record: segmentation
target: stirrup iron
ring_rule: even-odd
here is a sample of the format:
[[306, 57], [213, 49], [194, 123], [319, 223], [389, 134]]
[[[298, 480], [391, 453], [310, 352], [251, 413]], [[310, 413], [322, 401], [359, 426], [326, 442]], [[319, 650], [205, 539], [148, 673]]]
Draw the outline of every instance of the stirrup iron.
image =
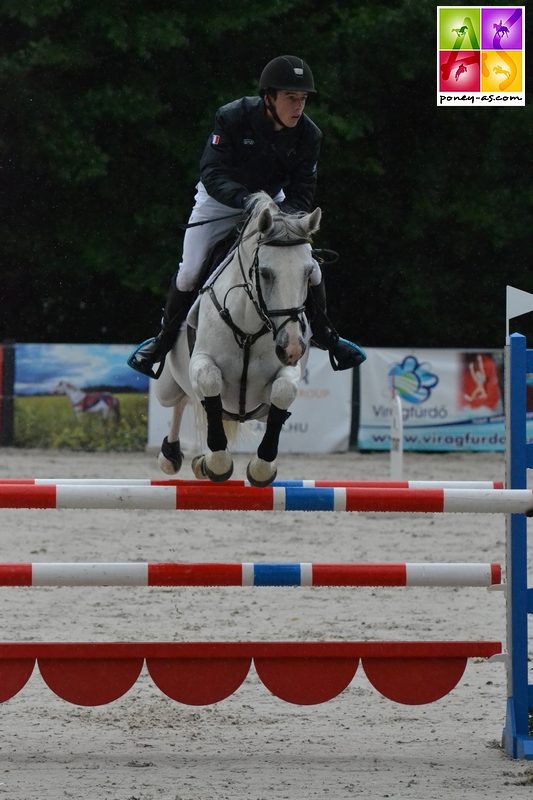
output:
[[[365, 351], [358, 345], [337, 335], [334, 342], [331, 345], [328, 352], [331, 366], [334, 371], [340, 371], [352, 368], [359, 367], [367, 358]], [[338, 350], [339, 344], [345, 352], [339, 352]]]
[[[129, 366], [138, 372], [152, 379], [157, 380], [160, 376], [164, 367], [166, 357], [166, 353], [156, 361], [140, 360], [136, 358], [138, 352], [148, 345], [156, 341], [156, 337], [151, 337], [137, 346], [127, 360]], [[153, 368], [153, 364], [159, 362], [159, 365], [155, 371]]]

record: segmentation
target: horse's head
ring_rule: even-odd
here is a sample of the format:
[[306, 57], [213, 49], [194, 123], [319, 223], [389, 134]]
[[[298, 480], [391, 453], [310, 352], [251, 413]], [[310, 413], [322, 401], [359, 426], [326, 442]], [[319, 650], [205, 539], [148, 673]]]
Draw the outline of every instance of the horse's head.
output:
[[62, 395], [68, 394], [73, 391], [76, 391], [76, 387], [72, 384], [64, 380], [60, 380], [53, 391], [54, 394], [64, 394]]
[[311, 236], [320, 227], [321, 211], [318, 207], [311, 213], [284, 214], [266, 193], [261, 192], [251, 196], [250, 203], [253, 207], [250, 223], [257, 231], [253, 244], [255, 248], [251, 271], [251, 276], [255, 284], [257, 302], [272, 328], [276, 344], [276, 354], [284, 365], [296, 365], [305, 353], [310, 335], [309, 326], [305, 316], [305, 300], [307, 296], [309, 279], [318, 266], [312, 255]]

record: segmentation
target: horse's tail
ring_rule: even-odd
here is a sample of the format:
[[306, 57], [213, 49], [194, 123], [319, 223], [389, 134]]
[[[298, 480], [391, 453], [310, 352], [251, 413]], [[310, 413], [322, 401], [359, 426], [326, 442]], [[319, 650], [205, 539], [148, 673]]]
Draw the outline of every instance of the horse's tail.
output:
[[233, 443], [236, 439], [239, 428], [240, 423], [234, 420], [223, 420], [223, 424], [224, 430], [228, 443]]
[[[204, 449], [207, 445], [207, 421], [205, 413], [201, 403], [194, 403], [193, 407], [195, 420], [195, 425], [197, 437], [197, 445], [200, 449]], [[241, 424], [237, 421], [224, 419], [223, 422], [224, 432], [230, 445], [234, 442], [240, 429]]]

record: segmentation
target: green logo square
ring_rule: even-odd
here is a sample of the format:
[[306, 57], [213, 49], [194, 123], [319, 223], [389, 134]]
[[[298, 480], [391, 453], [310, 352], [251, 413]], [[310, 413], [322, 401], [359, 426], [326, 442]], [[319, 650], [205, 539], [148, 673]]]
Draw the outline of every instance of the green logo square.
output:
[[480, 50], [480, 7], [439, 7], [439, 49], [444, 50]]

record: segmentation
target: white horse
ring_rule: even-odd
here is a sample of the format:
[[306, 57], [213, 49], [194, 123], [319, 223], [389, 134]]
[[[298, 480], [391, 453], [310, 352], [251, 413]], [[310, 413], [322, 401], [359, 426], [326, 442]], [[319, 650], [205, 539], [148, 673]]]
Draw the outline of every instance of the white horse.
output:
[[156, 394], [161, 405], [174, 408], [170, 430], [162, 445], [158, 460], [162, 472], [173, 475], [180, 470], [183, 458], [179, 441], [179, 431], [183, 412], [188, 402], [202, 403], [207, 416], [207, 453], [193, 458], [192, 467], [196, 477], [220, 481], [227, 480], [232, 474], [233, 464], [223, 420], [242, 422], [252, 419], [266, 419], [266, 430], [256, 453], [247, 466], [247, 479], [256, 486], [267, 486], [275, 479], [279, 437], [283, 423], [290, 415], [288, 409], [296, 398], [299, 381], [308, 356], [308, 345], [311, 333], [304, 306], [311, 274], [318, 266], [313, 259], [310, 238], [319, 227], [321, 215], [319, 207], [309, 214], [284, 215], [266, 193], [260, 192], [251, 197], [251, 213], [232, 252], [201, 290], [199, 301], [189, 315], [188, 322], [197, 331], [190, 359], [187, 338], [182, 334], [167, 359], [161, 376], [156, 384]]
[[61, 379], [54, 390], [54, 394], [62, 394], [67, 396], [71, 402], [72, 408], [77, 418], [81, 417], [85, 413], [95, 413], [100, 414], [103, 421], [110, 419], [116, 422], [120, 421], [120, 402], [115, 396], [108, 392], [85, 392], [69, 382]]

